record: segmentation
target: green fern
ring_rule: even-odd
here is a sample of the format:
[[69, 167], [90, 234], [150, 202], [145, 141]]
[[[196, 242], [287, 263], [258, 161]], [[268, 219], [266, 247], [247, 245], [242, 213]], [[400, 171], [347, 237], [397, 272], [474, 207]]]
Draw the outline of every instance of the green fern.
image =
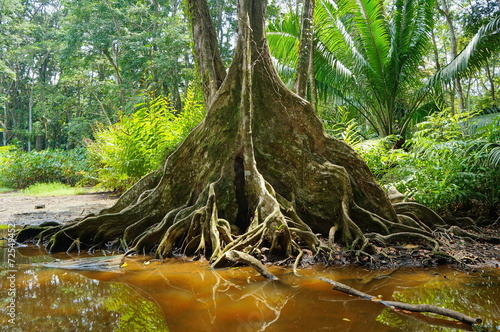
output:
[[95, 126], [94, 131], [95, 141], [88, 143], [88, 149], [98, 171], [97, 177], [101, 186], [124, 190], [148, 173], [159, 168], [166, 155], [173, 150], [204, 117], [205, 111], [201, 96], [194, 89], [190, 89], [182, 112], [173, 109], [169, 98], [148, 93], [143, 94], [144, 102], [136, 105], [137, 111], [131, 115], [122, 115], [119, 122], [109, 127], [100, 124]]

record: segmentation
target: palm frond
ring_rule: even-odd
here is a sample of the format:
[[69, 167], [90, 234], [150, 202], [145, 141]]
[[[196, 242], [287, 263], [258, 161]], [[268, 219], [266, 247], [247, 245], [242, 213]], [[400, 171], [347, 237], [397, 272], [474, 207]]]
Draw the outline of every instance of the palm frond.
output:
[[500, 48], [500, 15], [492, 19], [489, 23], [480, 28], [476, 34], [469, 43], [462, 51], [461, 53], [442, 69], [434, 74], [428, 81], [428, 85], [431, 86], [441, 83], [446, 83], [450, 82], [456, 78], [466, 77], [479, 68], [488, 60], [488, 58], [497, 53]]
[[[371, 68], [377, 75], [370, 76], [379, 80], [385, 77], [384, 73], [389, 56], [390, 48], [390, 40], [383, 12], [383, 2], [379, 0], [356, 0], [357, 12], [354, 18], [359, 36], [362, 41], [365, 57], [369, 63]], [[382, 84], [387, 83], [381, 80]]]
[[[477, 115], [471, 118], [467, 123], [467, 134], [471, 136], [476, 136], [488, 131], [495, 132], [496, 136], [500, 136], [500, 113], [492, 113], [490, 114], [483, 114]], [[500, 139], [500, 137], [496, 138]]]
[[276, 69], [278, 72], [280, 77], [287, 86], [292, 87], [294, 82], [295, 74], [296, 76], [296, 71], [294, 66], [290, 66], [285, 64], [278, 59], [273, 57], [272, 60]]
[[292, 14], [288, 14], [277, 24], [271, 24], [268, 29], [267, 35], [267, 39], [270, 51], [273, 57], [274, 57], [280, 61], [280, 63], [288, 66], [295, 67], [298, 59], [298, 51], [300, 40], [300, 35], [301, 31], [299, 18]]
[[352, 71], [335, 56], [320, 40], [315, 42], [315, 53], [314, 64], [316, 76], [316, 80], [332, 83], [336, 83], [340, 84], [352, 81], [354, 79]]
[[490, 150], [489, 156], [488, 159], [488, 164], [492, 167], [499, 167], [500, 165], [500, 145], [497, 145], [497, 146]]
[[351, 19], [348, 14], [351, 11], [348, 0], [341, 3], [344, 7], [340, 8], [334, 1], [322, 0], [316, 5], [315, 17], [317, 36], [325, 47], [337, 58], [350, 57], [354, 65], [358, 68], [369, 68], [369, 64], [360, 50], [358, 50], [358, 46], [355, 40], [349, 31]]
[[423, 56], [427, 54], [430, 37], [434, 21], [433, 18], [433, 10], [434, 0], [396, 0], [395, 4], [394, 17], [390, 22], [391, 40], [391, 49], [389, 57], [391, 61], [390, 68], [395, 70], [393, 79], [400, 81], [405, 81], [415, 75], [415, 69], [422, 61]]

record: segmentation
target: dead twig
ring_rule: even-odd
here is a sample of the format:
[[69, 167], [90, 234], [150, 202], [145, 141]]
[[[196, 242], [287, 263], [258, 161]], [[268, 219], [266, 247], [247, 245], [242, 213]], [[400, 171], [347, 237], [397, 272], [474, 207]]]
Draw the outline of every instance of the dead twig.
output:
[[321, 280], [332, 285], [334, 289], [350, 295], [354, 295], [363, 299], [369, 300], [380, 303], [392, 309], [399, 309], [414, 312], [429, 312], [452, 318], [471, 325], [483, 323], [480, 318], [473, 318], [458, 312], [448, 309], [432, 305], [423, 304], [419, 305], [414, 305], [401, 302], [380, 300], [380, 298], [364, 293], [341, 283], [325, 278], [320, 277]]

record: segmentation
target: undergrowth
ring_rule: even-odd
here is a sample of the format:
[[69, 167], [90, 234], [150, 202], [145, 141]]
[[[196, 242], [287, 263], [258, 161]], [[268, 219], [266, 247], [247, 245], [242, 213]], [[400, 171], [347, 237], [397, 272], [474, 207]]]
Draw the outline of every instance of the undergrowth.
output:
[[25, 188], [36, 183], [51, 182], [59, 182], [73, 186], [84, 179], [84, 172], [90, 168], [87, 159], [86, 150], [81, 148], [70, 150], [47, 150], [27, 152], [18, 149], [14, 147], [4, 147], [0, 152], [0, 186], [8, 188], [21, 189]]
[[187, 135], [204, 117], [205, 111], [201, 95], [194, 90], [190, 89], [181, 112], [172, 108], [169, 98], [161, 96], [156, 96], [152, 93], [143, 93], [144, 102], [137, 105], [137, 111], [131, 115], [122, 115], [119, 122], [109, 127], [102, 125], [94, 126], [94, 141], [87, 141], [89, 156], [93, 163], [93, 172], [87, 174], [88, 179], [94, 177], [101, 187], [123, 191], [128, 188], [143, 176], [159, 168], [165, 158]]
[[358, 144], [356, 147], [366, 161], [379, 182], [386, 186], [394, 186], [410, 200], [414, 200], [441, 212], [467, 211], [475, 215], [481, 215], [493, 218], [498, 217], [500, 205], [500, 142], [500, 115], [491, 118], [486, 122], [482, 116], [475, 112], [462, 113], [451, 116], [447, 112], [430, 115], [427, 120], [417, 125], [417, 130], [402, 149], [392, 150], [392, 143], [397, 137], [389, 137], [380, 140]]

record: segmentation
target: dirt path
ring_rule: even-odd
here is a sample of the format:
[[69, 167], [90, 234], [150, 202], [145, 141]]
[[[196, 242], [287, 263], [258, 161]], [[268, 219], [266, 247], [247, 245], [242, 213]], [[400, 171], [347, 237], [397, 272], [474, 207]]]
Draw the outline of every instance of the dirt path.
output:
[[103, 209], [112, 206], [117, 199], [116, 197], [110, 197], [110, 193], [97, 193], [67, 196], [49, 196], [41, 197], [20, 195], [13, 193], [0, 194], [0, 224], [5, 224], [13, 222], [17, 225], [24, 225], [28, 224], [35, 225], [47, 221], [52, 221], [67, 222], [77, 218], [81, 218], [91, 213], [96, 213]]

